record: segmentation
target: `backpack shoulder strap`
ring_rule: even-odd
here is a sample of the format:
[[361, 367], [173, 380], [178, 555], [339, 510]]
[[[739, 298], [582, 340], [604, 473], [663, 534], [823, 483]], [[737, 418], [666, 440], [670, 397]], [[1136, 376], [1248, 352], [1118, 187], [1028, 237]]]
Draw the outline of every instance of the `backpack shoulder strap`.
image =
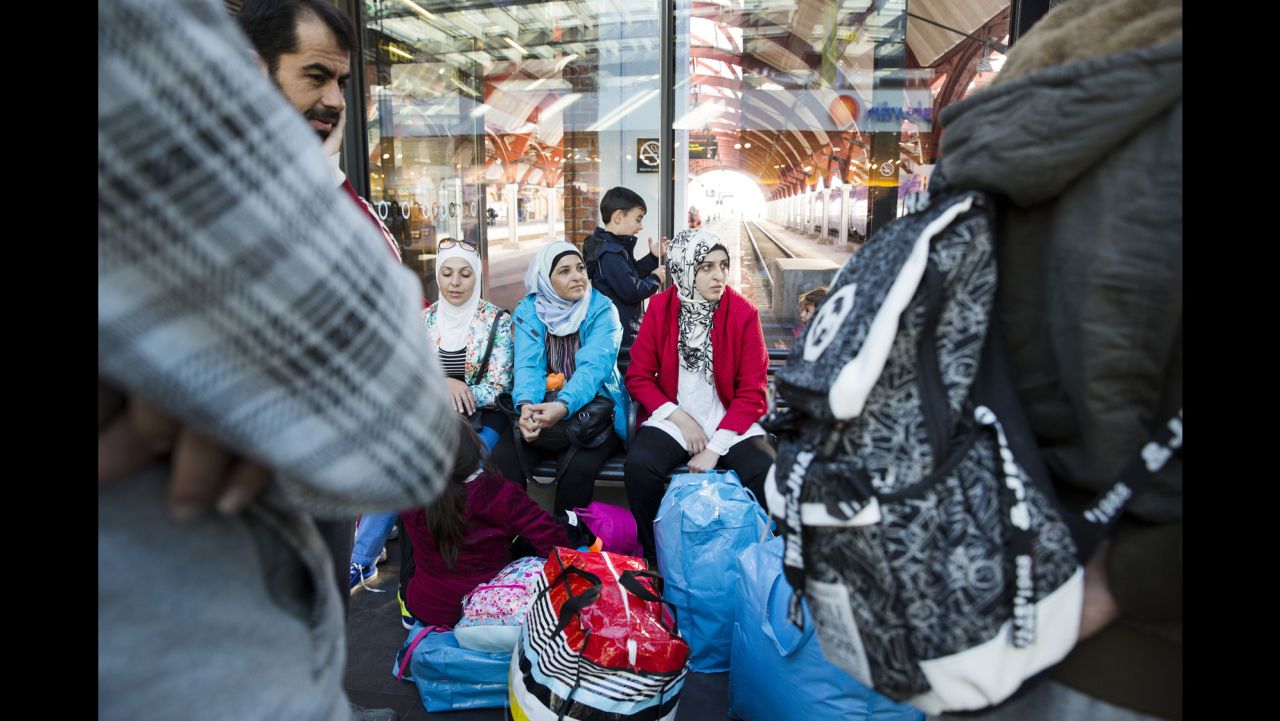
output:
[[1151, 438], [1121, 470], [1110, 485], [1101, 491], [1081, 513], [1069, 512], [1059, 501], [1030, 425], [1012, 383], [1013, 377], [1003, 338], [1003, 331], [999, 318], [993, 315], [989, 325], [975, 387], [975, 400], [993, 409], [1000, 419], [1011, 450], [1022, 469], [1061, 511], [1077, 546], [1077, 557], [1083, 565], [1111, 531], [1128, 502], [1148, 486], [1157, 474], [1173, 456], [1182, 454], [1182, 409], [1154, 432]]
[[486, 349], [484, 354], [477, 367], [477, 377], [473, 380], [477, 381], [484, 376], [492, 351], [499, 323], [505, 314], [510, 314], [504, 309], [500, 309], [490, 326]]
[[1122, 469], [1109, 487], [1098, 495], [1080, 515], [1071, 514], [1066, 518], [1079, 548], [1079, 557], [1083, 563], [1110, 533], [1128, 502], [1146, 488], [1174, 455], [1181, 456], [1182, 442], [1182, 408], [1177, 413], [1153, 433], [1152, 437]]

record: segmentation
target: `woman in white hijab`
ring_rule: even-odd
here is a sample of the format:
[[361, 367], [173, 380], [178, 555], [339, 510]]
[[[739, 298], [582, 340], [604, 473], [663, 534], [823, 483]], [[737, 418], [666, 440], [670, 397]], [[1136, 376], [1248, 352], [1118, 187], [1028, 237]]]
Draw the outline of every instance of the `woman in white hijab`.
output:
[[[455, 411], [469, 418], [487, 450], [491, 452], [503, 432], [509, 435], [510, 421], [497, 407], [497, 397], [511, 388], [513, 374], [512, 322], [510, 313], [481, 298], [481, 260], [475, 245], [445, 237], [437, 245], [436, 277], [440, 293], [438, 301], [421, 312], [427, 335], [437, 348], [450, 400]], [[367, 514], [361, 518], [350, 561], [350, 584], [352, 590], [363, 586], [377, 575], [376, 564], [397, 517], [396, 513]]]
[[[526, 469], [532, 470], [542, 459], [555, 454], [559, 470], [553, 512], [559, 514], [590, 503], [598, 468], [625, 443], [628, 403], [616, 365], [623, 331], [616, 307], [606, 296], [592, 288], [579, 250], [568, 242], [553, 242], [541, 248], [525, 279], [528, 294], [515, 308], [514, 339], [515, 362], [513, 400], [520, 413], [515, 433], [504, 433], [494, 453], [494, 462], [505, 477], [527, 483]], [[560, 440], [542, 437], [542, 432], [582, 409], [601, 395], [612, 403], [612, 432], [605, 432], [602, 443], [593, 447], [573, 447]]]
[[440, 300], [422, 312], [422, 321], [440, 356], [454, 410], [465, 416], [480, 417], [472, 425], [490, 451], [497, 444], [498, 435], [508, 427], [507, 417], [497, 408], [498, 395], [511, 389], [512, 365], [511, 314], [480, 297], [480, 254], [473, 244], [445, 237], [436, 247], [436, 281], [440, 288]]
[[743, 483], [762, 500], [764, 480], [776, 454], [757, 420], [765, 413], [768, 360], [759, 314], [754, 305], [727, 285], [730, 261], [727, 249], [710, 233], [696, 228], [679, 232], [670, 244], [667, 263], [673, 287], [653, 296], [634, 343], [626, 376], [627, 390], [638, 404], [639, 426], [625, 465], [624, 478], [629, 505], [637, 521], [640, 539], [648, 558], [654, 559], [653, 524], [669, 472], [683, 464], [695, 473], [720, 468], [734, 470]]

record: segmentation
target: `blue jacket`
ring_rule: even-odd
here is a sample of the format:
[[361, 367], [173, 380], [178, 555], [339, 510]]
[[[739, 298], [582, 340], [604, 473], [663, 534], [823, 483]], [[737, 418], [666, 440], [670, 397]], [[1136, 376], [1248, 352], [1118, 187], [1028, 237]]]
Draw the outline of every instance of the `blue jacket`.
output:
[[[630, 400], [617, 369], [617, 359], [623, 330], [616, 309], [607, 297], [593, 289], [587, 313], [579, 329], [580, 347], [576, 355], [576, 370], [557, 397], [566, 403], [571, 414], [580, 409], [599, 393], [608, 396], [614, 403], [614, 428], [623, 443], [627, 443], [627, 419]], [[541, 403], [546, 391], [546, 326], [535, 314], [535, 294], [528, 294], [515, 308], [513, 328], [515, 355], [513, 400], [519, 405], [523, 402]]]
[[611, 300], [617, 308], [623, 330], [622, 347], [630, 347], [642, 321], [641, 303], [660, 289], [660, 283], [652, 273], [658, 266], [658, 258], [650, 254], [638, 261], [634, 259], [635, 236], [618, 236], [598, 226], [593, 235], [584, 241], [584, 258], [593, 287]]

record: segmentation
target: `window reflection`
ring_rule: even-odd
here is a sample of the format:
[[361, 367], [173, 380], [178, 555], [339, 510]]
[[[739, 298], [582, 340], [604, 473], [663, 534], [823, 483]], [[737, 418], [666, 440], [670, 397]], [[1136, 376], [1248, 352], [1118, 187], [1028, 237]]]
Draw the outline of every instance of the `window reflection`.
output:
[[[478, 241], [486, 261], [486, 297], [510, 309], [523, 294], [522, 277], [537, 245], [558, 238], [580, 243], [599, 224], [598, 200], [607, 188], [624, 184], [644, 197], [650, 209], [643, 236], [656, 233], [662, 214], [674, 216], [676, 230], [698, 222], [734, 245], [735, 283], [761, 306], [771, 340], [789, 344], [797, 312], [794, 295], [820, 282], [821, 272], [789, 284], [783, 271], [764, 273], [777, 259], [753, 247], [748, 231], [791, 247], [798, 256], [842, 264], [877, 228], [911, 207], [913, 197], [926, 190], [938, 150], [938, 111], [991, 80], [1004, 58], [982, 39], [1006, 39], [1010, 3], [988, 0], [954, 3], [932, 0], [888, 1], [852, 0], [732, 0], [714, 3], [675, 0], [675, 37], [659, 38], [662, 2], [511, 2], [503, 0], [371, 0], [366, 3], [365, 67], [372, 199], [404, 246], [406, 263], [422, 276], [427, 297], [435, 298], [435, 242], [446, 235]], [[660, 94], [673, 87], [674, 208], [660, 208]], [[675, 76], [662, 82], [659, 59], [666, 43], [674, 44]]]
[[[414, 267], [424, 279], [424, 290], [434, 298], [434, 241], [443, 236], [473, 237], [481, 242], [489, 276], [486, 297], [510, 309], [523, 296], [522, 275], [537, 245], [557, 238], [579, 242], [597, 226], [599, 196], [613, 185], [626, 185], [645, 197], [653, 215], [660, 205], [657, 178], [636, 167], [637, 143], [659, 137], [658, 3], [549, 2], [526, 4], [475, 1], [377, 0], [367, 3], [366, 77], [368, 81], [371, 182], [373, 199], [410, 207], [405, 227]], [[422, 208], [415, 237], [413, 223], [415, 202]]]
[[789, 346], [798, 320], [801, 293], [823, 286], [876, 229], [907, 211], [926, 188], [937, 156], [937, 111], [960, 96], [945, 80], [969, 82], [982, 47], [965, 36], [987, 37], [1008, 23], [1009, 3], [984, 0], [961, 4], [932, 0], [912, 0], [914, 15], [935, 18], [954, 30], [944, 30], [908, 17], [906, 0], [881, 2], [805, 0], [781, 4], [762, 0], [711, 4], [687, 0], [677, 3], [676, 167], [687, 171], [686, 180], [677, 179], [676, 206], [681, 222], [696, 217], [716, 234], [738, 242], [739, 286], [760, 306], [769, 346]]

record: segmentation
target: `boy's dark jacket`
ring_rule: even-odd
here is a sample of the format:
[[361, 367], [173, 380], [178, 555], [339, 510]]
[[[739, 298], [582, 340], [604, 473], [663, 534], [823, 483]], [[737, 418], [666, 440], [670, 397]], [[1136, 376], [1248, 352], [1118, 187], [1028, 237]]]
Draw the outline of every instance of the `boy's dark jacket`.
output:
[[636, 236], [618, 236], [598, 226], [594, 233], [583, 241], [583, 257], [592, 286], [611, 300], [617, 308], [623, 328], [622, 347], [630, 347], [639, 328], [643, 315], [640, 304], [660, 289], [658, 277], [652, 275], [659, 263], [658, 258], [651, 254], [638, 261], [634, 259], [634, 247], [637, 241]]

